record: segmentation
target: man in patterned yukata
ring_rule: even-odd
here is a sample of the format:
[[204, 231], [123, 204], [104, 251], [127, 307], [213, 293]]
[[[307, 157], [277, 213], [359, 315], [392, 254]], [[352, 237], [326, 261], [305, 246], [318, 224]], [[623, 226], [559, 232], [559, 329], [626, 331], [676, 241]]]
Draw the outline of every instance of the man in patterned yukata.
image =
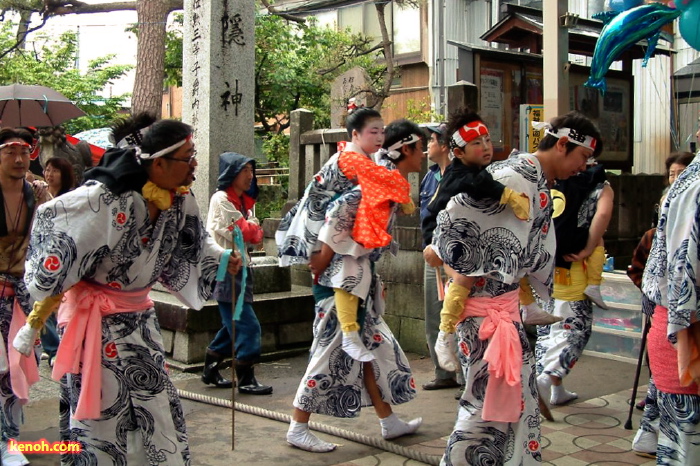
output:
[[[700, 464], [700, 338], [700, 306], [698, 277], [700, 266], [700, 156], [696, 155], [695, 159], [681, 174], [671, 186], [661, 209], [656, 233], [643, 275], [642, 290], [648, 299], [656, 304], [653, 314], [652, 326], [648, 335], [648, 350], [650, 366], [656, 388], [656, 404], [660, 414], [658, 441], [656, 452], [657, 464], [678, 466]], [[700, 140], [700, 129], [696, 134]]]
[[31, 358], [20, 358], [15, 354], [10, 354], [9, 372], [7, 366], [6, 344], [22, 325], [31, 308], [30, 298], [23, 280], [24, 262], [29, 241], [29, 232], [36, 206], [51, 199], [47, 190], [37, 190], [24, 179], [29, 166], [33, 139], [30, 133], [22, 129], [2, 128], [0, 132], [0, 222], [0, 330], [1, 341], [0, 358], [4, 366], [0, 375], [0, 422], [2, 439], [0, 445], [3, 465], [16, 465], [29, 464], [21, 453], [10, 454], [7, 450], [7, 439], [19, 439], [19, 426], [22, 421], [22, 405], [27, 402], [29, 385], [39, 380], [36, 362], [33, 353]]
[[[365, 190], [366, 184], [357, 187], [338, 197], [328, 205], [324, 221], [318, 233], [318, 242], [322, 243], [321, 252], [311, 257], [309, 269], [318, 276], [318, 283], [313, 286], [316, 300], [316, 316], [313, 327], [314, 337], [309, 364], [298, 388], [294, 402], [295, 408], [287, 435], [288, 443], [304, 450], [315, 452], [330, 452], [337, 446], [317, 437], [309, 431], [308, 422], [312, 413], [347, 418], [358, 416], [362, 407], [372, 405], [379, 419], [383, 438], [392, 439], [415, 432], [422, 423], [421, 417], [405, 422], [393, 412], [392, 406], [410, 401], [416, 396], [415, 385], [407, 359], [398, 342], [383, 319], [385, 302], [382, 279], [375, 272], [375, 264], [386, 250], [396, 253], [399, 245], [387, 234], [392, 231], [398, 209], [413, 210], [412, 201], [404, 205], [386, 201], [389, 215], [383, 226], [385, 245], [375, 248], [366, 248], [358, 240], [357, 224], [363, 225], [361, 206], [363, 201], [369, 201], [377, 209], [376, 196]], [[378, 154], [380, 166], [391, 169], [405, 180], [409, 173], [420, 171], [423, 158], [421, 128], [405, 119], [387, 125], [384, 147]], [[360, 303], [357, 316], [361, 348], [372, 358], [368, 361], [360, 361], [347, 352], [343, 344], [344, 333], [338, 314], [338, 295], [333, 293], [338, 287], [355, 296]]]
[[[596, 165], [575, 176], [557, 183], [552, 192], [555, 207], [554, 222], [557, 241], [553, 292], [552, 299], [546, 303], [546, 310], [561, 318], [561, 322], [539, 326], [537, 331], [536, 356], [538, 376], [537, 381], [539, 391], [543, 399], [553, 405], [561, 405], [577, 399], [578, 395], [565, 389], [563, 381], [580, 357], [591, 335], [593, 318], [593, 301], [599, 306], [606, 304], [600, 298], [599, 286], [590, 283], [600, 283], [605, 256], [602, 238], [612, 216], [614, 192], [607, 181], [603, 165]], [[597, 293], [589, 293], [592, 287]]]
[[[515, 154], [505, 161], [494, 163], [487, 168], [494, 178], [515, 191], [525, 193], [532, 202], [529, 221], [519, 220], [510, 209], [494, 200], [475, 201], [465, 194], [455, 195], [438, 217], [438, 224], [434, 233], [432, 253], [423, 252], [429, 265], [435, 266], [443, 262], [452, 279], [467, 290], [466, 302], [456, 316], [442, 308], [441, 327], [457, 331], [460, 362], [465, 373], [466, 387], [460, 402], [456, 424], [447, 445], [441, 464], [453, 465], [498, 464], [506, 466], [541, 463], [539, 412], [535, 379], [535, 363], [520, 317], [518, 301], [519, 282], [526, 274], [537, 293], [547, 299], [551, 288], [555, 243], [551, 220], [552, 210], [549, 189], [556, 179], [565, 179], [585, 169], [587, 160], [602, 149], [599, 132], [591, 122], [580, 114], [570, 113], [554, 119], [535, 154]], [[454, 339], [450, 333], [441, 331], [436, 350], [439, 360], [454, 360]], [[451, 128], [447, 131], [453, 134], [460, 128]], [[465, 296], [459, 296], [457, 302], [462, 303]]]
[[[66, 375], [61, 410], [61, 440], [79, 441], [83, 449], [79, 454], [65, 455], [62, 460], [68, 464], [100, 465], [105, 464], [190, 464], [190, 456], [183, 412], [175, 389], [167, 374], [162, 340], [149, 290], [158, 281], [189, 308], [200, 309], [208, 298], [219, 267], [223, 267], [235, 275], [241, 264], [239, 256], [229, 258], [229, 251], [219, 247], [205, 231], [194, 196], [187, 190], [193, 180], [196, 163], [191, 127], [175, 120], [160, 120], [141, 116], [126, 121], [113, 130], [118, 147], [107, 152], [97, 167], [87, 172], [84, 185], [42, 206], [37, 213], [27, 258], [25, 280], [32, 296], [45, 302], [65, 294], [58, 312], [58, 321], [63, 333], [52, 374], [55, 381]], [[22, 331], [31, 337], [46, 316], [32, 315]], [[22, 338], [13, 343], [22, 350]]]

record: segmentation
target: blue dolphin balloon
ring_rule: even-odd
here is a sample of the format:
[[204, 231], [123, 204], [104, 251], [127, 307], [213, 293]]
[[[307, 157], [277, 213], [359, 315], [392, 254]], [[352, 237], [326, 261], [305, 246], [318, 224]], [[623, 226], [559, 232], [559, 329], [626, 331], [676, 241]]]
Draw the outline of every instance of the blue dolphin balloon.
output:
[[589, 87], [598, 88], [605, 94], [606, 88], [605, 75], [613, 61], [618, 58], [620, 54], [641, 40], [648, 39], [648, 48], [644, 57], [643, 66], [647, 64], [648, 60], [654, 51], [660, 36], [660, 29], [666, 24], [671, 22], [682, 14], [681, 10], [674, 9], [659, 3], [654, 3], [633, 8], [622, 12], [616, 15], [604, 26], [595, 48], [591, 66], [591, 72], [589, 78], [584, 85]]

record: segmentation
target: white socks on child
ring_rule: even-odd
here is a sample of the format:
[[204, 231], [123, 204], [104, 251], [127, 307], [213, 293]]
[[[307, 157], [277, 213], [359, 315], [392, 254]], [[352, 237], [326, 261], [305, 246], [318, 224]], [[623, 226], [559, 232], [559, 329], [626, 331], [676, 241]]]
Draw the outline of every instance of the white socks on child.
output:
[[310, 432], [308, 425], [308, 423], [302, 423], [292, 420], [286, 438], [288, 443], [303, 450], [311, 452], [329, 452], [335, 450], [337, 445], [332, 443], [326, 442], [320, 439]]
[[404, 421], [398, 418], [394, 412], [391, 415], [380, 420], [382, 435], [383, 438], [387, 440], [414, 433], [422, 425], [422, 418], [420, 417], [407, 422]]
[[536, 380], [537, 386], [542, 400], [549, 401], [549, 404], [554, 405], [562, 405], [578, 398], [578, 395], [574, 392], [567, 391], [562, 384], [554, 386], [551, 377], [547, 374], [543, 373], [538, 376]]
[[362, 341], [358, 332], [355, 331], [351, 332], [343, 332], [342, 344], [342, 348], [352, 359], [362, 362], [367, 362], [375, 359], [369, 350], [365, 346]]
[[549, 325], [562, 320], [562, 317], [551, 314], [545, 311], [535, 302], [521, 306], [521, 314], [523, 323], [530, 325]]
[[584, 291], [584, 295], [587, 297], [595, 304], [600, 308], [604, 310], [608, 310], [609, 308], [603, 300], [602, 295], [600, 289], [600, 285], [588, 285]]

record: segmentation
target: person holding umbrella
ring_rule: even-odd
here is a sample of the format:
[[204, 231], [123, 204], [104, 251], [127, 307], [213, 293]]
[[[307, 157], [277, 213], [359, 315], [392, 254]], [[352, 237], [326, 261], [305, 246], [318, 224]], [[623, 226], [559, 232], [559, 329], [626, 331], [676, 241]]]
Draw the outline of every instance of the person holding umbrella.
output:
[[35, 357], [19, 359], [10, 353], [8, 372], [5, 352], [6, 344], [23, 324], [26, 315], [31, 309], [29, 294], [23, 280], [25, 258], [29, 242], [29, 234], [33, 216], [38, 205], [51, 199], [46, 189], [31, 184], [24, 179], [29, 166], [33, 138], [29, 132], [23, 129], [1, 128], [0, 133], [0, 207], [2, 213], [0, 217], [0, 334], [2, 338], [0, 345], [0, 365], [4, 361], [4, 369], [0, 375], [0, 417], [2, 464], [20, 465], [28, 463], [21, 454], [8, 454], [6, 441], [18, 438], [20, 425], [22, 421], [22, 405], [28, 401], [28, 387], [39, 379]]
[[[261, 328], [252, 306], [253, 298], [253, 275], [249, 267], [246, 274], [247, 278], [243, 283], [243, 270], [235, 278], [235, 285], [233, 278], [229, 275], [215, 285], [214, 296], [218, 303], [223, 325], [206, 351], [202, 382], [221, 388], [231, 388], [232, 382], [221, 375], [218, 369], [223, 360], [232, 355], [232, 338], [235, 338], [236, 373], [239, 393], [257, 395], [272, 394], [273, 388], [256, 382], [253, 365], [261, 355]], [[240, 229], [246, 244], [261, 244], [263, 237], [263, 232], [252, 212], [258, 193], [257, 181], [255, 175], [255, 160], [237, 153], [227, 152], [220, 155], [219, 166], [218, 190], [211, 198], [207, 221], [207, 230], [219, 245], [226, 248], [233, 248], [233, 231], [235, 225]], [[244, 300], [241, 313], [236, 322], [235, 333], [233, 327], [233, 310], [235, 303], [233, 296], [244, 292]]]

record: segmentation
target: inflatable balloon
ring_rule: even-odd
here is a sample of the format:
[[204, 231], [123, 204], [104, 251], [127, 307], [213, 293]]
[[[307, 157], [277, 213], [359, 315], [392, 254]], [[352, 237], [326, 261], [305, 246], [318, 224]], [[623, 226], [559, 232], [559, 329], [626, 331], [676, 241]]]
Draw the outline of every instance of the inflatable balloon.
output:
[[612, 62], [618, 59], [623, 52], [645, 38], [648, 42], [648, 46], [643, 63], [644, 67], [655, 50], [663, 26], [681, 15], [683, 11], [658, 3], [654, 3], [636, 7], [622, 12], [616, 15], [605, 24], [595, 47], [589, 79], [585, 82], [586, 86], [600, 89], [603, 92], [607, 91], [605, 77]]
[[679, 31], [684, 40], [693, 48], [700, 51], [700, 1], [693, 1], [682, 13], [679, 23]]
[[643, 4], [643, 0], [609, 0], [606, 4], [607, 9], [612, 11], [621, 12], [632, 8], [637, 7]]
[[696, 3], [697, 5], [698, 1], [696, 0], [674, 0], [675, 8], [682, 11], [685, 10], [689, 8], [691, 4]]

